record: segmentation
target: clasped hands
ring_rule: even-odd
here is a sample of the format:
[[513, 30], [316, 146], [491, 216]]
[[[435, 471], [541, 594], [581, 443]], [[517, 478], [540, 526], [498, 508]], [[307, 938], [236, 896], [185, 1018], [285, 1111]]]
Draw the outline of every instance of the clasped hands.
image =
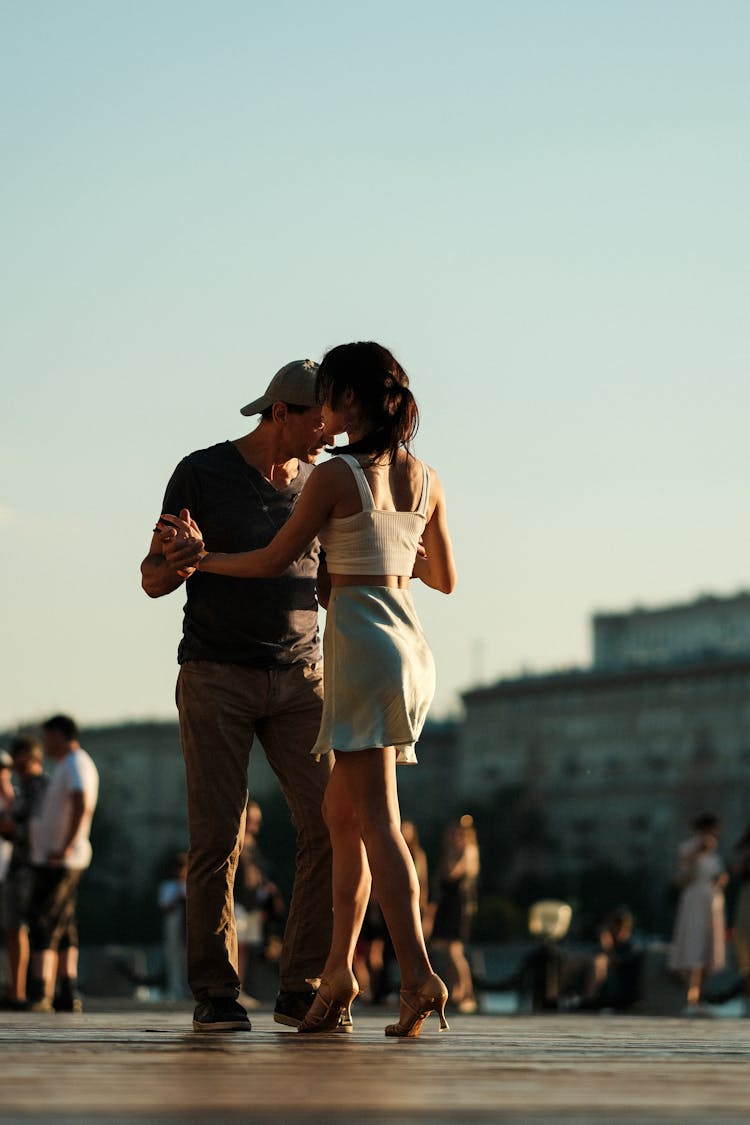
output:
[[183, 508], [178, 517], [168, 513], [161, 514], [153, 531], [160, 536], [162, 553], [168, 566], [174, 570], [183, 578], [189, 577], [194, 571], [200, 559], [206, 553], [201, 531], [188, 509]]

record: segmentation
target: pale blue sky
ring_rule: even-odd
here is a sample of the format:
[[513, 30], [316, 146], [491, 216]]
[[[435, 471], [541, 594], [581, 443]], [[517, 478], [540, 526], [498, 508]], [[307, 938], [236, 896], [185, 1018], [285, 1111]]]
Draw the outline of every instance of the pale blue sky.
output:
[[3, 410], [0, 414], [0, 580], [3, 592], [0, 724], [14, 724], [63, 708], [90, 722], [171, 715], [182, 597], [150, 601], [140, 592], [138, 570], [170, 471], [185, 452], [246, 431], [239, 410], [283, 363], [352, 339], [374, 338], [392, 347], [409, 372], [424, 417], [416, 448], [444, 477], [461, 584], [451, 599], [420, 589], [417, 601], [439, 665], [436, 714], [448, 713], [479, 670], [485, 678], [587, 661], [590, 612], [747, 589], [750, 248], [750, 5], [743, 2], [380, 2], [47, 2], [0, 5]]

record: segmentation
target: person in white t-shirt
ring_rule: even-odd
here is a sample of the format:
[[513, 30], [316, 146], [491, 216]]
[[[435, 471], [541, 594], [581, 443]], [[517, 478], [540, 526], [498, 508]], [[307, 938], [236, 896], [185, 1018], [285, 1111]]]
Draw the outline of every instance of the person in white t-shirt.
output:
[[[67, 715], [55, 715], [42, 725], [44, 749], [48, 758], [56, 763], [38, 813], [30, 822], [30, 836], [34, 881], [30, 911], [30, 941], [32, 953], [31, 1008], [35, 1011], [82, 1011], [77, 986], [78, 958], [78, 938], [76, 912], [78, 888], [82, 873], [91, 864], [90, 828], [98, 797], [99, 777], [94, 761], [79, 744], [79, 730], [74, 720]], [[55, 996], [56, 968], [60, 992]]]

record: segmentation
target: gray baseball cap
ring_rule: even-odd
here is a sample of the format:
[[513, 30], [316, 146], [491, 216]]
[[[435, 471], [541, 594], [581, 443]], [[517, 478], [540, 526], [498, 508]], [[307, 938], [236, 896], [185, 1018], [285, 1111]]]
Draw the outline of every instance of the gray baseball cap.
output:
[[318, 364], [310, 359], [292, 361], [281, 368], [272, 378], [265, 393], [241, 409], [241, 415], [249, 416], [260, 413], [277, 401], [302, 406], [312, 406], [316, 404], [316, 396], [315, 392]]

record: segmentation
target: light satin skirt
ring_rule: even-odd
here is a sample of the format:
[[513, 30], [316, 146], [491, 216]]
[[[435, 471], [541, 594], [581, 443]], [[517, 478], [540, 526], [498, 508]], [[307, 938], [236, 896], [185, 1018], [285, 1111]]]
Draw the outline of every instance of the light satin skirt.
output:
[[317, 756], [331, 751], [355, 751], [370, 748], [396, 746], [398, 764], [416, 764], [415, 744], [419, 737], [435, 690], [435, 668], [433, 658], [420, 624], [410, 590], [375, 586], [353, 586], [333, 588], [328, 608], [323, 647], [324, 704], [320, 731], [312, 753]]

